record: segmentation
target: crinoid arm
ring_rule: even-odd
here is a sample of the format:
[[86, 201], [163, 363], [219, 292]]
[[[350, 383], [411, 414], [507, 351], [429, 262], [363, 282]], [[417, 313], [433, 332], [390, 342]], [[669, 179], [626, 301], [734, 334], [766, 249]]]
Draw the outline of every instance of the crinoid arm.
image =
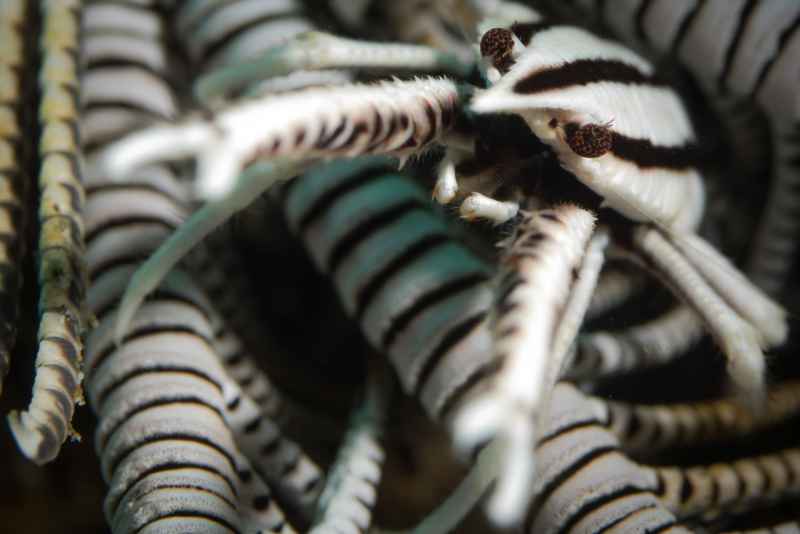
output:
[[321, 534], [344, 532], [366, 532], [372, 520], [372, 510], [377, 500], [377, 488], [381, 478], [385, 454], [381, 442], [391, 395], [393, 391], [390, 369], [384, 361], [369, 361], [366, 389], [362, 403], [352, 414], [350, 426], [327, 478], [327, 483], [317, 502], [317, 514], [310, 533]]
[[[658, 486], [654, 470], [632, 461], [620, 452], [619, 441], [606, 427], [604, 421], [607, 415], [602, 404], [586, 397], [571, 384], [562, 381], [553, 388], [551, 409], [545, 416], [535, 452], [539, 473], [536, 478], [532, 502], [526, 504], [523, 511], [526, 517], [523, 532], [533, 534], [564, 532], [665, 532], [672, 534], [690, 534], [689, 530], [678, 525], [668, 503], [662, 503], [657, 496]], [[471, 508], [486, 491], [504, 460], [504, 449], [496, 439], [481, 450], [472, 470], [445, 502], [409, 532], [416, 534], [442, 534], [453, 531]], [[376, 530], [374, 534], [399, 534]]]
[[221, 198], [233, 187], [237, 173], [257, 159], [285, 157], [300, 160], [383, 153], [405, 158], [424, 151], [441, 138], [453, 125], [457, 106], [462, 97], [459, 88], [453, 81], [435, 78], [422, 78], [409, 81], [387, 81], [370, 85], [353, 85], [331, 88], [317, 88], [281, 95], [270, 95], [229, 107], [207, 121], [196, 119], [172, 126], [159, 126], [143, 130], [110, 145], [99, 155], [97, 172], [114, 180], [124, 180], [134, 168], [153, 162], [196, 156], [198, 161], [197, 189], [203, 199]]
[[277, 181], [284, 180], [296, 175], [302, 168], [298, 164], [286, 162], [267, 162], [251, 166], [240, 176], [236, 188], [225, 198], [207, 203], [184, 223], [170, 237], [135, 273], [121, 301], [115, 331], [117, 342], [124, 338], [132, 318], [148, 293], [154, 290], [174, 266], [200, 241], [234, 214], [246, 206]]
[[349, 39], [318, 31], [312, 31], [301, 34], [286, 44], [272, 49], [264, 57], [216, 69], [196, 82], [194, 92], [199, 102], [206, 103], [256, 81], [285, 75], [302, 70], [310, 70], [346, 68], [398, 68], [420, 71], [439, 71], [463, 77], [469, 74], [473, 64], [463, 62], [453, 55], [427, 46], [404, 44], [391, 44]]
[[[466, 402], [456, 415], [453, 423], [455, 445], [466, 452], [491, 438], [505, 451], [497, 468], [497, 480], [488, 504], [488, 514], [495, 524], [509, 526], [521, 523], [531, 495], [535, 471], [532, 451], [536, 440], [536, 417], [549, 395], [556, 377], [551, 368], [560, 370], [561, 362], [552, 362], [554, 344], [561, 319], [574, 287], [572, 272], [580, 266], [594, 229], [594, 214], [573, 205], [564, 205], [525, 216], [501, 263], [502, 267], [498, 278], [499, 292], [493, 311], [493, 329], [495, 341], [495, 357], [501, 365], [492, 389]], [[589, 301], [583, 294], [578, 300]]]
[[654, 270], [684, 300], [696, 311], [708, 328], [728, 359], [728, 372], [735, 386], [751, 407], [756, 408], [763, 403], [765, 391], [765, 358], [761, 346], [762, 334], [726, 302], [683, 254], [657, 229], [643, 225], [634, 230], [633, 247], [645, 260], [647, 266]]
[[570, 348], [577, 336], [591, 302], [591, 298], [598, 282], [599, 276], [605, 260], [605, 251], [609, 243], [610, 238], [606, 229], [601, 228], [591, 238], [569, 299], [566, 305], [554, 337], [547, 377], [547, 384], [555, 384], [569, 365]]
[[788, 337], [788, 327], [786, 311], [745, 276], [712, 246], [700, 237], [694, 234], [673, 233], [668, 237], [718, 293], [745, 319], [755, 326], [761, 336], [761, 344], [766, 348], [782, 345]]

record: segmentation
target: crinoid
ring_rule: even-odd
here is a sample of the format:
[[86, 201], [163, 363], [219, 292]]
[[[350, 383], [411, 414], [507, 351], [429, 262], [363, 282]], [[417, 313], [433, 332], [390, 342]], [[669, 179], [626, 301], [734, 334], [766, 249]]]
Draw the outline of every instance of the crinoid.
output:
[[[800, 407], [800, 387], [791, 380], [773, 385], [764, 351], [781, 348], [789, 336], [787, 313], [772, 297], [787, 278], [797, 228], [796, 67], [800, 62], [799, 6], [792, 2], [699, 1], [671, 9], [669, 0], [598, 3], [597, 27], [586, 29], [557, 17], [594, 6], [532, 6], [497, 0], [382, 2], [223, 1], [69, 3], [49, 0], [36, 7], [8, 1], [0, 12], [4, 39], [0, 159], [7, 161], [8, 269], [3, 270], [2, 370], [8, 367], [16, 316], [27, 212], [24, 172], [39, 172], [39, 352], [31, 406], [8, 419], [21, 450], [38, 464], [52, 460], [70, 434], [74, 404], [85, 395], [98, 419], [94, 441], [109, 490], [103, 511], [114, 532], [365, 532], [396, 520], [381, 515], [382, 475], [397, 399], [409, 395], [447, 434], [469, 474], [417, 528], [417, 532], [450, 532], [482, 498], [489, 528], [521, 527], [527, 532], [691, 532], [775, 523], [756, 514], [800, 491], [800, 451], [795, 440], [776, 438], [768, 446], [721, 450], [790, 424]], [[745, 203], [724, 195], [713, 177], [726, 142], [709, 143], [705, 131], [725, 132], [707, 103], [727, 99], [763, 110], [770, 139], [735, 130], [733, 138], [761, 147], [753, 173], [774, 178], [755, 238], [752, 281], [723, 255], [726, 245], [746, 249], [747, 226], [728, 221]], [[332, 295], [278, 299], [275, 289], [302, 261], [287, 262], [235, 246], [243, 238], [256, 246], [279, 231], [258, 217], [281, 208], [289, 231], [305, 245], [314, 267], [330, 279], [342, 308], [338, 322], [366, 339], [341, 343], [324, 310], [336, 310]], [[347, 423], [300, 390], [318, 386], [337, 375], [363, 387]], [[328, 350], [352, 373], [292, 375], [287, 363]], [[697, 348], [697, 379], [716, 385], [683, 392], [671, 370], [708, 333], [713, 341]], [[27, 120], [22, 88], [30, 83], [25, 58], [38, 65], [37, 122]], [[697, 86], [680, 71], [671, 77], [647, 59], [647, 47], [686, 66]], [[658, 391], [628, 394], [646, 374], [665, 377]], [[228, 222], [234, 215], [259, 233], [245, 237]], [[25, 131], [39, 141], [38, 158], [26, 156]], [[351, 35], [346, 38], [315, 29], [326, 20]], [[342, 441], [335, 455], [320, 453], [320, 442]], [[25, 39], [21, 29], [40, 27], [39, 44]], [[626, 44], [600, 36], [610, 27]]]

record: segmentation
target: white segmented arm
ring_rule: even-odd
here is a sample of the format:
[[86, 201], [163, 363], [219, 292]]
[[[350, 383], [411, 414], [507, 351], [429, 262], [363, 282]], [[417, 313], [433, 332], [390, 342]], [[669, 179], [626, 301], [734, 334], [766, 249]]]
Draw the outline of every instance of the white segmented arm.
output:
[[584, 258], [577, 273], [570, 297], [561, 316], [554, 338], [551, 351], [551, 358], [548, 364], [547, 379], [546, 383], [554, 385], [566, 369], [571, 366], [570, 359], [568, 352], [578, 334], [586, 313], [590, 305], [591, 297], [597, 285], [598, 279], [605, 260], [605, 250], [608, 246], [610, 237], [604, 228], [597, 231], [588, 243]]
[[336, 458], [329, 471], [326, 484], [319, 499], [315, 521], [310, 531], [314, 534], [334, 534], [340, 532], [367, 533], [372, 519], [372, 510], [377, 499], [377, 490], [382, 474], [382, 466], [385, 455], [381, 441], [392, 391], [388, 366], [383, 362], [370, 362], [363, 404], [352, 414], [350, 424]]
[[[110, 336], [114, 313], [98, 313], [101, 322], [87, 343], [87, 394], [100, 419], [96, 442], [101, 458], [104, 477], [111, 486], [106, 501], [106, 515], [115, 533], [133, 532], [165, 523], [222, 532], [239, 529], [240, 521], [237, 503], [238, 488], [234, 458], [238, 454], [221, 411], [224, 407], [223, 385], [227, 379], [205, 337], [211, 334], [210, 326], [201, 311], [192, 304], [166, 299], [147, 304], [136, 317], [136, 334], [116, 350]], [[116, 282], [117, 296], [123, 290], [126, 277], [122, 275]], [[145, 508], [147, 513], [132, 513]], [[180, 482], [167, 483], [171, 477]], [[113, 289], [106, 284], [100, 290]]]
[[748, 403], [754, 408], [761, 404], [765, 389], [765, 360], [760, 344], [761, 337], [755, 328], [746, 321], [703, 281], [702, 277], [686, 258], [658, 230], [642, 225], [634, 231], [633, 246], [644, 257], [646, 266], [654, 269], [656, 273], [664, 278], [697, 313], [706, 325], [728, 359], [728, 373], [737, 389], [745, 396]]
[[489, 268], [479, 258], [454, 241], [452, 231], [442, 218], [431, 212], [428, 193], [391, 169], [385, 158], [362, 158], [357, 160], [335, 162], [307, 173], [289, 184], [285, 208], [290, 228], [304, 240], [317, 267], [330, 272], [346, 311], [359, 321], [368, 341], [387, 354], [395, 367], [404, 390], [418, 396], [426, 410], [435, 418], [442, 418], [473, 385], [470, 381], [483, 372], [493, 373], [490, 334], [483, 322], [492, 298], [488, 285]]
[[788, 337], [787, 313], [783, 308], [759, 289], [740, 272], [720, 253], [699, 236], [692, 234], [673, 234], [669, 238], [717, 292], [722, 295], [728, 304], [759, 331], [762, 346], [766, 348], [782, 345]]
[[645, 281], [642, 271], [637, 272], [612, 268], [603, 270], [600, 277], [587, 312], [587, 319], [592, 319], [601, 315], [619, 305], [642, 289]]
[[665, 364], [683, 354], [700, 340], [704, 333], [703, 323], [691, 306], [678, 305], [655, 319], [620, 331], [599, 331], [582, 334], [577, 338], [570, 366], [565, 370], [564, 377], [573, 380], [590, 380], [598, 377], [617, 374], [649, 366]]
[[473, 64], [460, 61], [457, 57], [427, 46], [383, 43], [349, 39], [318, 31], [299, 34], [286, 44], [267, 52], [265, 57], [221, 67], [198, 79], [194, 87], [194, 95], [199, 102], [208, 103], [247, 84], [264, 79], [287, 75], [293, 72], [324, 69], [359, 68], [397, 68], [420, 71], [441, 71], [461, 78], [469, 74]]
[[237, 472], [240, 484], [239, 504], [242, 516], [244, 532], [251, 534], [273, 533], [282, 534], [295, 534], [295, 531], [287, 521], [282, 511], [274, 501], [269, 488], [258, 475], [254, 473], [250, 464], [245, 457], [240, 455], [236, 458]]
[[313, 516], [315, 504], [322, 488], [322, 475], [319, 468], [301, 449], [297, 444], [283, 434], [276, 424], [264, 415], [260, 408], [249, 398], [241, 393], [233, 384], [229, 384], [226, 393], [228, 397], [225, 417], [237, 443], [257, 473], [274, 490], [276, 497], [286, 512], [307, 524]]
[[493, 328], [495, 341], [495, 357], [500, 367], [490, 390], [469, 401], [456, 414], [454, 422], [454, 440], [457, 447], [468, 450], [488, 439], [501, 440], [507, 451], [498, 468], [497, 479], [487, 511], [493, 521], [502, 525], [518, 524], [522, 519], [535, 477], [532, 450], [536, 440], [535, 417], [550, 394], [562, 362], [553, 362], [551, 358], [564, 355], [564, 347], [554, 347], [558, 329], [573, 286], [572, 272], [580, 266], [594, 227], [594, 215], [576, 206], [565, 205], [523, 217], [522, 228], [511, 240], [506, 255], [501, 259], [500, 296], [496, 304]]
[[[657, 475], [622, 455], [616, 437], [609, 432], [605, 424], [607, 413], [602, 402], [587, 398], [571, 384], [560, 382], [553, 390], [551, 410], [543, 419], [544, 424], [536, 449], [538, 473], [535, 483], [535, 497], [528, 509], [523, 531], [533, 534], [605, 532], [620, 534], [655, 531], [673, 534], [691, 534], [689, 530], [677, 524], [676, 518], [656, 497]], [[412, 530], [413, 534], [441, 534], [452, 531], [486, 490], [498, 463], [504, 459], [497, 442], [492, 442], [480, 452], [473, 469], [446, 501]]]

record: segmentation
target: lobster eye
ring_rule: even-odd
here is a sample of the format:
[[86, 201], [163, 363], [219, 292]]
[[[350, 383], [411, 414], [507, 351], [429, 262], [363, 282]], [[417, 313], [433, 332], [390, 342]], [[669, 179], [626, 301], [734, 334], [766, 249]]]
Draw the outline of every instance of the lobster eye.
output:
[[511, 55], [514, 45], [513, 34], [511, 30], [503, 28], [493, 28], [484, 33], [480, 42], [480, 52], [483, 57], [490, 57], [492, 61], [492, 65], [503, 73], [507, 72], [513, 63]]
[[588, 124], [580, 126], [574, 123], [569, 123], [564, 126], [567, 144], [575, 154], [585, 158], [595, 158], [603, 155], [611, 150], [613, 136], [611, 130], [605, 126], [594, 124]]

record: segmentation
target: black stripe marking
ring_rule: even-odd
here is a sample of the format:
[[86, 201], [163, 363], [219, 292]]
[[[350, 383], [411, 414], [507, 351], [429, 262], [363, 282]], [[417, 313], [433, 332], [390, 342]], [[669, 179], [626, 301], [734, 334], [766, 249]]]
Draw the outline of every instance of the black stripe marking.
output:
[[579, 458], [567, 468], [559, 472], [557, 476], [550, 480], [535, 497], [531, 510], [535, 512], [541, 509], [542, 506], [560, 486], [574, 475], [576, 475], [585, 467], [609, 454], [617, 451], [616, 446], [606, 445], [598, 447], [592, 449]]
[[682, 479], [681, 484], [679, 495], [679, 500], [681, 504], [687, 503], [694, 493], [695, 489], [688, 476], [688, 472], [682, 471], [681, 470], [680, 475]]
[[[203, 334], [186, 325], [180, 324], [158, 324], [154, 325], [150, 325], [128, 332], [119, 346], [136, 339], [146, 337], [153, 335], [169, 334], [176, 335], [188, 335], [202, 340], [210, 346], [209, 340], [205, 338]], [[117, 350], [117, 345], [111, 341], [99, 354], [94, 360], [91, 368], [85, 370], [87, 378], [103, 364], [109, 356]]]
[[116, 514], [116, 510], [122, 500], [128, 493], [132, 489], [136, 487], [138, 483], [152, 475], [163, 473], [168, 473], [173, 470], [194, 469], [208, 473], [221, 479], [229, 488], [233, 495], [238, 495], [237, 486], [226, 474], [220, 472], [213, 466], [205, 464], [193, 462], [176, 462], [174, 461], [156, 465], [149, 469], [139, 472], [135, 478], [128, 481], [125, 491], [119, 494], [115, 500], [110, 506]]
[[673, 528], [677, 523], [675, 519], [667, 519], [664, 524], [654, 528], [649, 529], [643, 534], [659, 534], [663, 532], [667, 531]]
[[609, 82], [624, 84], [652, 86], [662, 86], [666, 84], [656, 75], [645, 74], [636, 67], [618, 60], [596, 59], [581, 59], [553, 67], [540, 70], [525, 77], [516, 82], [513, 88], [514, 93], [529, 95], [554, 90], [558, 90], [574, 86], [584, 86], [592, 83]]
[[657, 504], [650, 504], [644, 506], [640, 508], [635, 509], [619, 517], [596, 532], [595, 534], [602, 534], [610, 530], [619, 525], [631, 517], [640, 513], [657, 508]]
[[385, 331], [381, 341], [381, 347], [386, 351], [390, 351], [397, 336], [413, 319], [422, 313], [428, 308], [456, 294], [475, 286], [486, 282], [486, 276], [482, 273], [471, 273], [451, 280], [419, 298], [414, 304], [392, 320], [390, 327]]
[[739, 50], [742, 39], [747, 30], [750, 21], [757, 5], [756, 0], [748, 0], [739, 14], [736, 28], [733, 37], [726, 50], [722, 69], [717, 78], [717, 89], [722, 94], [728, 93], [727, 80], [733, 65], [734, 60]]
[[145, 436], [140, 436], [129, 444], [126, 449], [118, 452], [115, 457], [111, 458], [108, 463], [110, 472], [114, 473], [125, 460], [129, 456], [135, 452], [139, 448], [161, 441], [185, 441], [202, 445], [213, 449], [219, 452], [226, 460], [230, 467], [232, 472], [236, 472], [236, 464], [233, 458], [223, 445], [217, 443], [208, 437], [200, 434], [190, 434], [185, 429], [182, 431], [151, 433]]
[[645, 28], [645, 22], [649, 8], [653, 5], [653, 0], [643, 0], [637, 9], [635, 14], [634, 21], [635, 36], [641, 41], [645, 43], [650, 43]]
[[759, 73], [755, 84], [750, 94], [751, 99], [756, 97], [760, 91], [763, 85], [768, 78], [772, 68], [783, 53], [785, 48], [792, 39], [800, 27], [800, 14], [793, 21], [781, 34], [778, 40], [777, 49], [772, 56], [764, 65]]
[[680, 24], [672, 43], [670, 44], [671, 55], [677, 56], [679, 49], [689, 32], [694, 21], [702, 10], [705, 5], [705, 0], [697, 0], [697, 4], [695, 6], [686, 16]]
[[125, 216], [124, 214], [118, 218], [113, 218], [94, 228], [85, 235], [85, 243], [90, 243], [99, 235], [107, 231], [112, 230], [117, 227], [123, 227], [129, 225], [150, 224], [161, 225], [170, 230], [176, 230], [176, 225], [172, 222], [156, 216]]
[[172, 365], [143, 366], [133, 368], [125, 374], [118, 377], [97, 394], [97, 405], [101, 407], [110, 395], [118, 388], [128, 381], [136, 377], [147, 374], [176, 373], [192, 375], [210, 384], [222, 394], [222, 385], [213, 377], [194, 367], [187, 367]]
[[203, 49], [200, 63], [204, 64], [216, 55], [219, 51], [223, 49], [236, 39], [247, 32], [263, 24], [268, 23], [277, 22], [289, 18], [297, 18], [302, 14], [297, 11], [288, 11], [290, 12], [268, 13], [247, 21], [238, 26], [229, 29], [227, 33], [219, 36], [212, 42], [208, 46]]
[[[451, 239], [447, 236], [439, 234], [431, 236], [415, 243], [394, 258], [375, 274], [360, 288], [355, 296], [355, 318], [361, 322], [367, 309], [380, 290], [390, 279], [419, 258], [444, 245], [452, 243]], [[417, 209], [417, 206], [408, 206], [407, 210]]]
[[592, 427], [600, 427], [599, 421], [596, 418], [592, 417], [593, 418], [574, 421], [559, 428], [556, 431], [543, 436], [538, 442], [537, 446], [539, 447], [575, 430], [588, 429]]
[[[200, 396], [181, 394], [172, 396], [152, 399], [150, 401], [130, 407], [124, 412], [124, 416], [120, 417], [115, 425], [102, 434], [98, 434], [98, 439], [99, 443], [97, 447], [102, 450], [112, 438], [115, 432], [121, 427], [128, 422], [128, 420], [141, 412], [157, 407], [164, 407], [175, 404], [190, 404], [202, 407], [210, 410], [214, 412], [218, 415], [221, 424], [226, 424], [224, 416], [218, 408], [210, 403], [205, 399]], [[118, 386], [122, 386], [121, 382]]]
[[[577, 523], [603, 506], [616, 500], [635, 495], [648, 494], [641, 489], [631, 485], [626, 485], [606, 494], [602, 494], [586, 502], [576, 510], [573, 510], [567, 520], [562, 522], [557, 534], [568, 534]], [[635, 509], [614, 522], [616, 523], [636, 513], [641, 509]], [[646, 507], [648, 508], [656, 506], [652, 504]]]
[[[485, 312], [480, 312], [464, 320], [450, 329], [431, 353], [426, 357], [423, 365], [419, 373], [417, 382], [414, 386], [414, 396], [418, 396], [443, 356], [448, 353], [451, 348], [457, 344], [484, 320], [485, 316]], [[472, 379], [484, 377], [485, 369], [480, 369], [461, 386], [472, 383]], [[445, 404], [445, 406], [454, 400], [459, 394], [465, 392], [461, 388], [457, 388]], [[443, 408], [441, 414], [445, 413], [444, 406]], [[491, 372], [497, 371], [493, 367]]]
[[693, 143], [675, 146], [668, 146], [654, 145], [650, 140], [633, 138], [612, 131], [612, 146], [611, 151], [616, 157], [630, 162], [641, 168], [661, 168], [677, 170], [685, 170], [695, 166], [702, 160], [699, 148]]
[[[425, 204], [420, 200], [413, 198], [402, 202], [374, 215], [361, 223], [339, 238], [331, 248], [329, 255], [324, 261], [327, 272], [335, 275], [342, 263], [357, 246], [361, 242], [367, 239], [375, 233], [397, 221], [413, 211], [425, 209]], [[432, 236], [424, 236], [429, 239]]]
[[[459, 399], [485, 378], [494, 374], [500, 369], [502, 362], [495, 358], [488, 361], [483, 367], [478, 369], [466, 380], [455, 388], [447, 400], [442, 405], [439, 411], [438, 420], [444, 420], [448, 419], [448, 415], [455, 407], [458, 403]], [[462, 336], [470, 333], [470, 329], [466, 329]], [[472, 326], [476, 327], [481, 321], [476, 321]], [[482, 321], [485, 317], [485, 313], [480, 318]]]
[[240, 530], [223, 518], [205, 511], [196, 510], [188, 508], [186, 509], [178, 509], [170, 510], [164, 515], [160, 515], [141, 525], [137, 532], [140, 532], [151, 524], [166, 518], [173, 517], [194, 517], [207, 520], [208, 522], [217, 523], [236, 534], [241, 534]]
[[[133, 127], [146, 124], [173, 120], [173, 116], [163, 114], [160, 109], [144, 107], [148, 103], [131, 100], [119, 100], [113, 97], [102, 97], [94, 96], [92, 100], [89, 100], [83, 105], [82, 110], [85, 118], [91, 112], [114, 111], [118, 111], [122, 110], [131, 112], [139, 115], [138, 120], [132, 122]], [[130, 131], [128, 127], [118, 135], [121, 137]], [[112, 136], [116, 139], [117, 135]]]
[[544, 31], [553, 27], [553, 22], [537, 21], [539, 22], [525, 23], [521, 23], [517, 22], [511, 25], [510, 29], [519, 40], [526, 46], [528, 45], [535, 34]]
[[380, 178], [390, 170], [384, 167], [375, 168], [371, 167], [346, 177], [344, 180], [314, 199], [301, 216], [298, 221], [296, 228], [297, 233], [302, 235], [307, 229], [312, 224], [319, 218], [336, 202], [338, 198], [352, 191], [373, 180]]
[[225, 502], [227, 505], [233, 509], [237, 509], [238, 507], [237, 503], [231, 500], [226, 496], [219, 492], [200, 484], [185, 483], [181, 484], [160, 482], [148, 487], [146, 492], [136, 494], [136, 499], [139, 500], [144, 496], [159, 490], [169, 489], [180, 490], [189, 490], [192, 492], [200, 492], [209, 494], [214, 496]]

